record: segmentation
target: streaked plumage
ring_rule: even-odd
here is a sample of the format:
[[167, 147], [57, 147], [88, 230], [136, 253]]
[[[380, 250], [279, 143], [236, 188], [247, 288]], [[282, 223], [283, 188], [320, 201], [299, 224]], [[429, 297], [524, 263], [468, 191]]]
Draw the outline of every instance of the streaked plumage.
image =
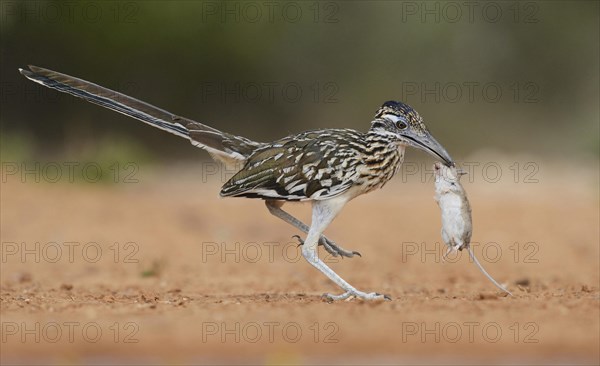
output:
[[403, 158], [404, 148], [388, 135], [379, 134], [376, 130], [363, 133], [348, 129], [330, 129], [310, 131], [287, 137], [259, 147], [248, 159], [244, 167], [224, 185], [221, 192], [222, 196], [239, 196], [269, 199], [280, 199], [289, 201], [320, 200], [332, 198], [346, 192], [352, 187], [360, 187], [360, 193], [366, 193], [376, 188], [382, 187], [394, 174]]
[[[18, 69], [25, 77], [44, 86], [68, 93], [104, 107], [135, 118], [153, 126], [187, 139], [195, 146], [205, 149], [214, 158], [241, 168], [222, 188], [221, 195], [225, 197], [247, 197], [264, 199], [271, 213], [307, 234], [302, 249], [302, 254], [308, 262], [346, 291], [340, 296], [328, 295], [329, 300], [343, 299], [352, 296], [368, 300], [389, 298], [381, 294], [361, 292], [346, 282], [318, 258], [317, 246], [322, 245], [333, 256], [352, 257], [359, 252], [345, 250], [326, 237], [322, 233], [348, 201], [360, 195], [382, 187], [393, 177], [403, 160], [405, 147], [411, 146], [425, 150], [450, 165], [453, 161], [443, 147], [431, 136], [418, 113], [408, 105], [401, 102], [390, 101], [383, 104], [377, 112], [369, 130], [365, 133], [348, 129], [326, 129], [304, 132], [269, 143], [258, 142], [223, 132], [196, 121], [181, 117], [146, 103], [87, 81], [31, 65], [28, 70]], [[309, 227], [280, 208], [285, 201], [313, 201], [312, 223]]]

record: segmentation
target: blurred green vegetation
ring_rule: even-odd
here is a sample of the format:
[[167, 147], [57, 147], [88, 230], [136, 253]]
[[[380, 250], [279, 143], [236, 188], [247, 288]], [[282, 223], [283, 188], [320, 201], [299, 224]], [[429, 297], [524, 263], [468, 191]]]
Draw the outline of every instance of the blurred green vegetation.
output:
[[[36, 148], [34, 139], [16, 132], [1, 136], [0, 155], [4, 164], [9, 164], [17, 170], [10, 173], [4, 172], [14, 180], [22, 177], [23, 171], [37, 171], [40, 180], [53, 182], [55, 176], [57, 181], [79, 183], [88, 183], [113, 184], [137, 182], [137, 173], [142, 165], [148, 171], [148, 165], [157, 161], [155, 154], [137, 141], [126, 140], [121, 136], [108, 139], [106, 135], [95, 141], [86, 144], [74, 142], [58, 148], [43, 152]], [[29, 180], [34, 181], [35, 174], [29, 172]], [[69, 164], [74, 164], [70, 171]]]
[[[229, 1], [1, 1], [1, 157], [19, 156], [25, 159], [62, 156], [69, 159], [120, 159], [164, 162], [193, 159], [201, 153], [183, 140], [118, 114], [31, 83], [18, 73], [17, 68], [32, 64], [81, 77], [215, 127], [264, 142], [293, 132], [324, 127], [367, 129], [377, 107], [385, 100], [404, 99], [422, 114], [432, 132], [456, 159], [484, 148], [509, 153], [528, 153], [547, 157], [571, 155], [599, 157], [599, 2], [591, 1], [484, 2], [406, 1], [301, 1], [280, 3]], [[482, 92], [500, 90], [498, 99]]]

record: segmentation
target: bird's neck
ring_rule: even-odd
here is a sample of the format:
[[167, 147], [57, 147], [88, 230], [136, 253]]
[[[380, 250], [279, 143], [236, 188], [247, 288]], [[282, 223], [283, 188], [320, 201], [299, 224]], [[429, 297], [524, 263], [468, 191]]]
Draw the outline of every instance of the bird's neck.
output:
[[[372, 153], [373, 159], [377, 159], [389, 154], [399, 154], [403, 158], [405, 149], [405, 145], [401, 143], [396, 135], [384, 130], [374, 129], [370, 129], [366, 134], [365, 138], [367, 150]], [[401, 159], [399, 163], [403, 162]]]
[[366, 170], [366, 176], [370, 176], [367, 191], [377, 188], [381, 188], [388, 181], [394, 176], [403, 161], [404, 156], [405, 146], [398, 141], [393, 135], [384, 131], [379, 131], [371, 129], [365, 136], [366, 148], [364, 159]]

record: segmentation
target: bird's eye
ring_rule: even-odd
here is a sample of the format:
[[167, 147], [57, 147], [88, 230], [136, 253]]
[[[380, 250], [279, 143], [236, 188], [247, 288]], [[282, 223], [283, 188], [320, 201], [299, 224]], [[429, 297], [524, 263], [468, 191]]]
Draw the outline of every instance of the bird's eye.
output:
[[399, 120], [396, 124], [398, 129], [403, 130], [404, 130], [408, 127], [407, 123], [401, 120]]

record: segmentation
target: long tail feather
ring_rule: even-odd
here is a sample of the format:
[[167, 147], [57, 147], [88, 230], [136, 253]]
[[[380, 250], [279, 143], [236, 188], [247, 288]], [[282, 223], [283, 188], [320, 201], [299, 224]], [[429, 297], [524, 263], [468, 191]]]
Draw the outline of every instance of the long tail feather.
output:
[[205, 149], [214, 157], [228, 163], [235, 161], [243, 161], [261, 144], [245, 138], [225, 133], [196, 121], [181, 117], [147, 103], [126, 95], [84, 80], [40, 67], [29, 66], [29, 70], [19, 69], [20, 73], [29, 79], [44, 86], [79, 97], [90, 102], [126, 115], [153, 126], [187, 139], [195, 146]]
[[129, 116], [182, 137], [189, 138], [189, 132], [186, 127], [178, 123], [172, 123], [174, 115], [169, 112], [149, 104], [123, 94], [84, 80], [46, 69], [34, 66], [29, 66], [30, 70], [18, 69], [22, 74], [29, 79], [44, 86], [79, 97], [90, 102]]

